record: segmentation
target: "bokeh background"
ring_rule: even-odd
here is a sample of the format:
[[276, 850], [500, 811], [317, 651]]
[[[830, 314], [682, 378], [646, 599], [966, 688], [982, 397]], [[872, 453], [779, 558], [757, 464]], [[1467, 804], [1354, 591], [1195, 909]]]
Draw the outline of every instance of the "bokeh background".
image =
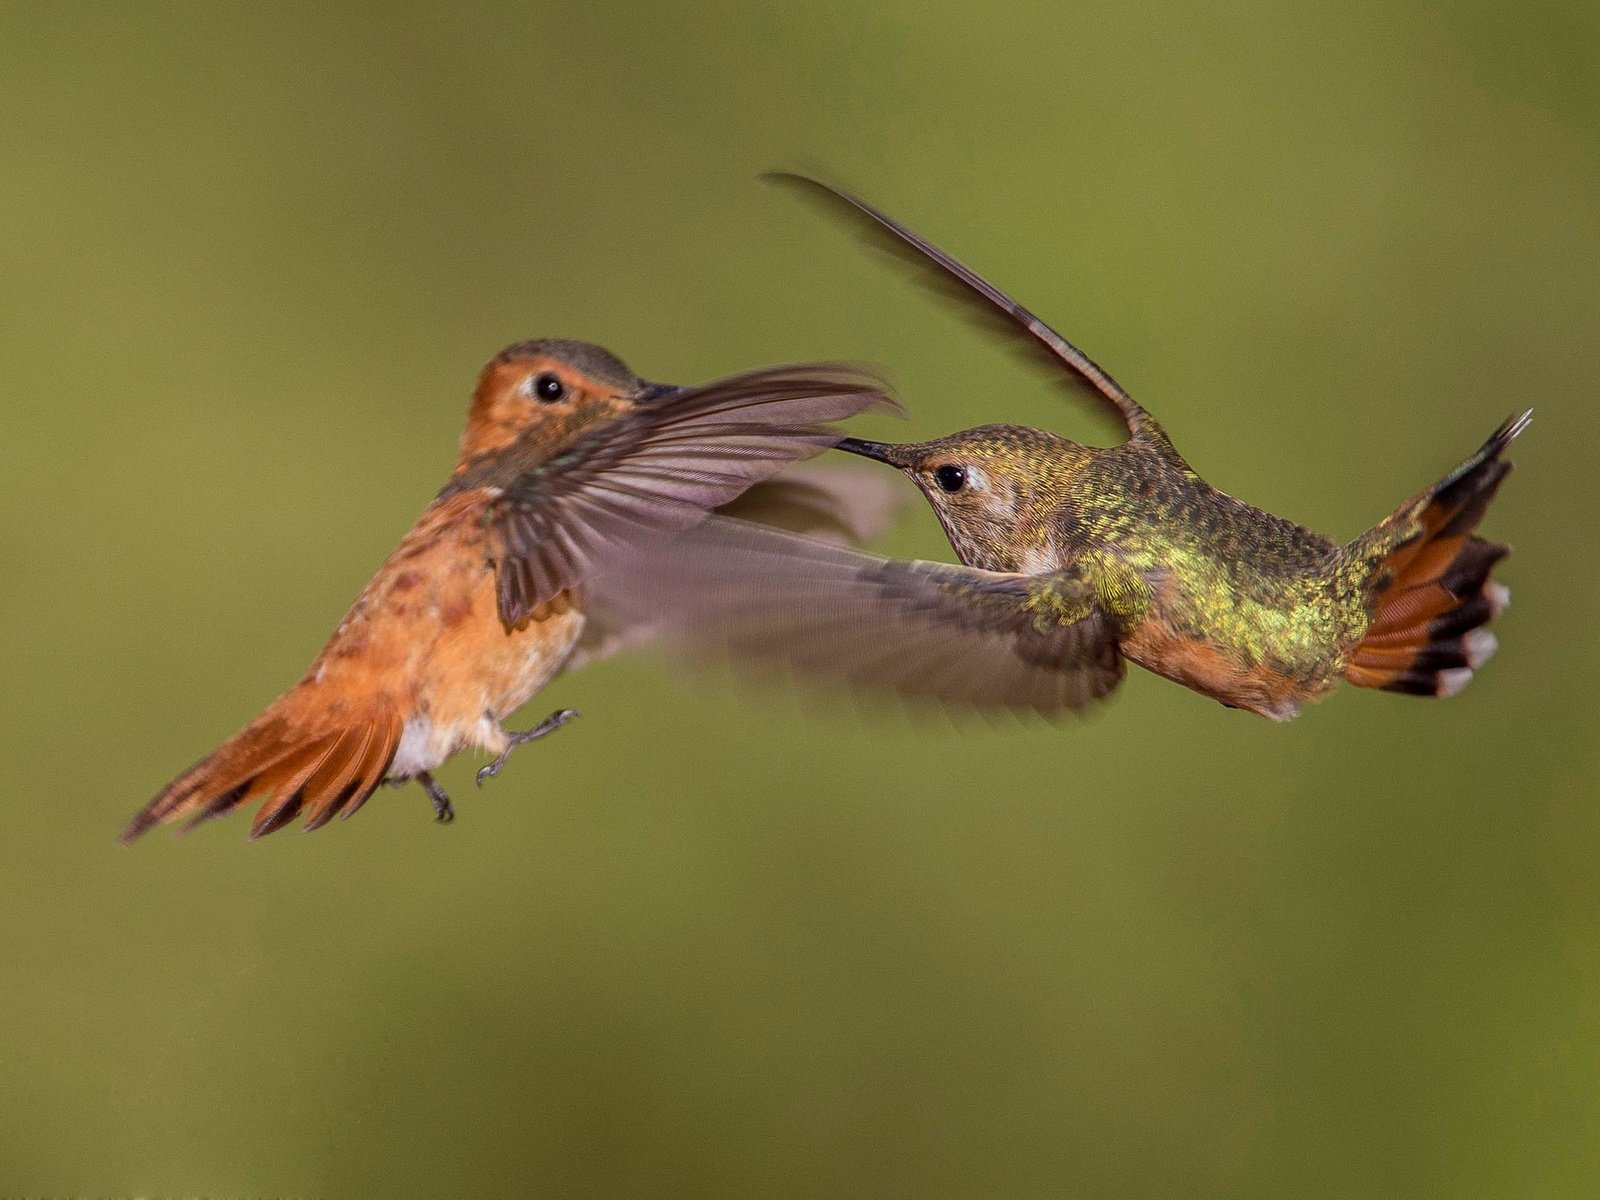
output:
[[[0, 12], [0, 360], [5, 374], [0, 537], [0, 1195], [574, 1195], [1552, 1197], [1600, 1195], [1600, 562], [1595, 455], [1600, 443], [1600, 12], [1590, 3], [945, 4], [853, 2], [786, 6], [4, 5]], [[982, 269], [1081, 343], [1160, 416], [1191, 461], [1221, 488], [1344, 538], [1464, 457], [1514, 407], [1539, 410], [1486, 531], [1515, 544], [1501, 656], [1453, 703], [1349, 691], [1279, 728], [1137, 672], [1107, 712], [1063, 728], [905, 721], [633, 657], [561, 681], [530, 707], [585, 712], [479, 794], [468, 757], [444, 769], [462, 817], [442, 831], [418, 791], [384, 792], [351, 823], [247, 845], [244, 818], [122, 849], [114, 836], [150, 793], [290, 684], [448, 471], [474, 372], [506, 342], [544, 334], [599, 340], [651, 378], [690, 382], [768, 362], [840, 357], [884, 364], [914, 410], [909, 426], [868, 420], [866, 434], [925, 437], [1000, 418], [1109, 441], [1104, 415], [1048, 387], [813, 208], [754, 176], [787, 165], [821, 167]], [[912, 506], [884, 544], [902, 553], [947, 554], [930, 514]]]

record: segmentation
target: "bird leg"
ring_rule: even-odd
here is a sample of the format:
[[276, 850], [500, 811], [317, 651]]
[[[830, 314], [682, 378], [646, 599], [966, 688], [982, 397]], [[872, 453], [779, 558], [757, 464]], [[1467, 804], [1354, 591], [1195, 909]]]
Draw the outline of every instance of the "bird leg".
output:
[[497, 776], [515, 749], [521, 745], [538, 739], [558, 729], [571, 719], [579, 715], [576, 710], [564, 709], [553, 713], [531, 729], [509, 734], [507, 747], [495, 760], [478, 771], [476, 777], [477, 785], [482, 787], [486, 779]]
[[447, 793], [429, 771], [420, 771], [412, 777], [427, 793], [432, 803], [436, 816], [438, 823], [449, 823], [454, 820], [455, 814], [452, 803]]

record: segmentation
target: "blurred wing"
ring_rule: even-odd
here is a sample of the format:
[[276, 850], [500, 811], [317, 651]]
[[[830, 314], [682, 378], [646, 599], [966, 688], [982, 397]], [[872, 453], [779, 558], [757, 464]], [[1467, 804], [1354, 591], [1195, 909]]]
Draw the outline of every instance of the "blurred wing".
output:
[[860, 546], [883, 532], [900, 512], [919, 494], [897, 473], [853, 463], [824, 461], [801, 463], [778, 476], [754, 486], [733, 501], [718, 508], [716, 513], [821, 539], [840, 546]]
[[1125, 671], [1109, 618], [1097, 607], [1090, 585], [1068, 573], [1034, 576], [994, 573], [952, 564], [888, 559], [718, 516], [596, 581], [595, 590], [618, 608], [654, 614], [666, 633], [694, 647], [720, 647], [754, 659], [790, 665], [802, 673], [910, 696], [980, 706], [1051, 712], [1080, 707], [1111, 692]]
[[[850, 463], [802, 462], [773, 479], [758, 483], [715, 512], [803, 534], [843, 546], [861, 545], [883, 532], [915, 493], [894, 473], [868, 468], [857, 468]], [[660, 612], [627, 611], [608, 603], [604, 588], [590, 590], [582, 634], [564, 669], [573, 670], [648, 640], [659, 631]]]
[[966, 304], [975, 296], [987, 303], [975, 313], [987, 329], [996, 330], [995, 315], [1008, 323], [998, 325], [999, 331], [1024, 333], [1049, 354], [1053, 363], [1066, 365], [1078, 380], [1090, 387], [1117, 411], [1132, 435], [1148, 431], [1153, 424], [1147, 414], [1107, 372], [1060, 334], [977, 273], [865, 201], [848, 192], [804, 175], [777, 171], [770, 178], [801, 184], [845, 203], [916, 252], [917, 257], [900, 253], [926, 280], [929, 262], [941, 270], [931, 281], [933, 289]]
[[538, 604], [583, 582], [603, 561], [640, 549], [690, 526], [787, 465], [835, 445], [843, 435], [826, 425], [873, 407], [895, 407], [884, 395], [883, 382], [861, 371], [833, 365], [805, 365], [752, 372], [649, 402], [587, 433], [560, 453], [514, 477], [491, 504], [488, 515], [500, 615], [508, 629], [520, 625]]

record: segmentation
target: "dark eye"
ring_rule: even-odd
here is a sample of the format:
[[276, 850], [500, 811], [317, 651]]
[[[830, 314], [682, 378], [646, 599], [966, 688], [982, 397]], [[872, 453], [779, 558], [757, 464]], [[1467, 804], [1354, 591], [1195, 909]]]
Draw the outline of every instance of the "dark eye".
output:
[[959, 491], [966, 485], [967, 479], [966, 471], [962, 467], [951, 464], [944, 464], [935, 469], [934, 474], [935, 481], [942, 490], [948, 493], [954, 493]]
[[559, 400], [565, 395], [566, 389], [559, 377], [549, 372], [538, 375], [533, 383], [533, 393], [540, 400], [544, 402], [554, 402]]

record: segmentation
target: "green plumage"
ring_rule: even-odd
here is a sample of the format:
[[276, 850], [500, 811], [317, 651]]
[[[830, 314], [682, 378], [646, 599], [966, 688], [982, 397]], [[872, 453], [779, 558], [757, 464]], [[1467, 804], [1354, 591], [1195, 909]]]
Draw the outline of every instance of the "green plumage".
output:
[[1087, 356], [992, 284], [861, 199], [803, 180], [854, 209], [991, 316], [999, 310], [1055, 363], [1117, 410], [1129, 434], [1121, 446], [1097, 450], [1031, 427], [989, 424], [923, 443], [893, 445], [846, 438], [839, 448], [898, 467], [931, 503], [962, 564], [898, 563], [714, 525], [679, 544], [669, 571], [680, 577], [673, 600], [692, 616], [680, 623], [742, 652], [907, 693], [1049, 711], [1097, 699], [1115, 687], [1125, 659], [1230, 705], [1282, 720], [1346, 679], [1361, 686], [1443, 697], [1459, 691], [1496, 646], [1485, 626], [1504, 607], [1507, 593], [1488, 573], [1507, 550], [1472, 535], [1510, 464], [1500, 456], [1528, 419], [1506, 422], [1473, 457], [1347, 547], [1212, 488], [1186, 463], [1154, 418]]
[[1043, 431], [1015, 426], [985, 426], [932, 442], [896, 447], [896, 464], [928, 476], [947, 463], [965, 466], [982, 484], [966, 496], [926, 489], [962, 562], [996, 572], [1073, 569], [1091, 582], [1102, 604], [1129, 631], [1148, 616], [1159, 620], [1175, 636], [1206, 640], [1247, 668], [1262, 664], [1312, 685], [1342, 668], [1345, 650], [1361, 637], [1369, 621], [1365, 589], [1372, 567], [1347, 560], [1334, 541], [1212, 488], [1195, 473], [1152, 422], [1148, 434], [1109, 449], [1091, 449]]

